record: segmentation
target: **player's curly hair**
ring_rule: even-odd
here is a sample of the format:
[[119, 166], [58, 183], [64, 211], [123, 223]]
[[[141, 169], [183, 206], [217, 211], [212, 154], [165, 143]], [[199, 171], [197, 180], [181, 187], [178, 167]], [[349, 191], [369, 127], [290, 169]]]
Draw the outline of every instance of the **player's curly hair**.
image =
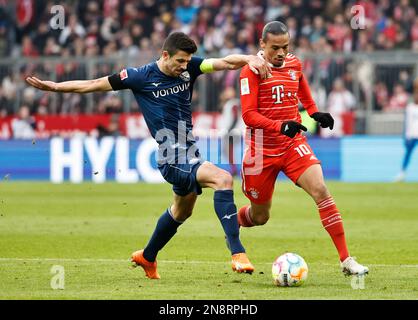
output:
[[267, 40], [267, 34], [270, 33], [274, 35], [279, 35], [286, 34], [288, 33], [288, 29], [286, 25], [283, 23], [279, 21], [274, 21], [267, 23], [264, 27], [262, 33], [262, 40], [265, 41]]
[[176, 52], [180, 50], [192, 54], [196, 52], [197, 51], [197, 47], [195, 42], [189, 36], [182, 32], [173, 32], [168, 36], [164, 42], [162, 49], [163, 51], [167, 51], [171, 57], [172, 56], [177, 53]]

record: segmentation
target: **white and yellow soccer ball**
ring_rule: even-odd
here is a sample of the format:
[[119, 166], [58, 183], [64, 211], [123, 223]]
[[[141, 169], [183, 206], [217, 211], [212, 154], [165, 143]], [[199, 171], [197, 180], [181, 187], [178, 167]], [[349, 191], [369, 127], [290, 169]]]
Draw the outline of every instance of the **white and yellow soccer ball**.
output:
[[273, 281], [275, 285], [280, 286], [292, 287], [293, 286], [300, 286], [307, 280], [308, 274], [308, 267], [305, 261], [302, 257], [297, 254], [293, 253], [286, 253], [276, 258], [272, 266], [272, 271]]

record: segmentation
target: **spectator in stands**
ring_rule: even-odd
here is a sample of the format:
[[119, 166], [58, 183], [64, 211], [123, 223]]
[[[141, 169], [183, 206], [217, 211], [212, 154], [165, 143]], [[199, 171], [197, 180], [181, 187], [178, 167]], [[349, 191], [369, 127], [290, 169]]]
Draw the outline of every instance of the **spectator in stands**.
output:
[[66, 46], [73, 41], [77, 37], [82, 37], [82, 38], [86, 35], [86, 31], [84, 27], [80, 24], [76, 15], [72, 14], [69, 18], [68, 20], [68, 24], [62, 31], [59, 38], [59, 43], [64, 46]]
[[371, 60], [365, 59], [357, 63], [356, 63], [354, 72], [358, 82], [359, 82], [361, 90], [362, 90], [362, 94], [365, 98], [366, 101], [370, 99], [373, 94], [373, 82], [369, 80], [372, 79], [374, 75], [375, 71], [375, 67], [372, 62]]
[[416, 15], [415, 10], [411, 5], [410, 7], [410, 1], [408, 0], [400, 0], [398, 4], [395, 6], [393, 14], [394, 19], [402, 25], [403, 29], [408, 30], [409, 30], [411, 26]]
[[351, 43], [352, 39], [351, 34], [351, 30], [347, 24], [342, 14], [337, 14], [334, 18], [334, 22], [328, 26], [327, 34], [327, 38], [332, 41], [334, 51], [347, 51], [345, 52], [351, 51]]
[[320, 16], [315, 16], [314, 20], [313, 21], [313, 30], [309, 37], [310, 42], [313, 44], [319, 41], [319, 39], [325, 36], [326, 34], [326, 30], [323, 18]]
[[119, 50], [119, 54], [121, 57], [125, 57], [129, 59], [132, 59], [136, 57], [139, 53], [139, 49], [137, 45], [133, 43], [133, 39], [132, 38], [128, 32], [123, 32], [120, 41], [121, 49]]
[[288, 26], [288, 30], [290, 37], [290, 39], [297, 39], [298, 37], [298, 22], [294, 17], [290, 17], [286, 19], [286, 25]]
[[399, 82], [405, 89], [408, 93], [412, 94], [413, 92], [413, 79], [409, 72], [407, 70], [403, 70], [399, 72]]
[[137, 23], [133, 23], [135, 24], [132, 24], [129, 31], [132, 38], [133, 43], [138, 46], [139, 46], [142, 40], [143, 39], [147, 37], [144, 34], [143, 28], [141, 24]]
[[313, 30], [310, 18], [308, 17], [310, 16], [305, 16], [302, 21], [302, 24], [300, 28], [300, 36], [298, 37], [304, 37], [306, 40], [312, 32]]
[[266, 20], [264, 21], [269, 21], [278, 20], [281, 15], [282, 15], [283, 5], [282, 5], [280, 0], [268, 0], [268, 4], [266, 10], [264, 19]]
[[43, 52], [46, 45], [47, 41], [52, 35], [50, 32], [50, 28], [47, 20], [41, 20], [37, 28], [35, 37], [34, 38], [34, 44], [36, 47], [38, 52]]
[[[418, 2], [407, 0], [362, 0], [358, 1], [336, 0], [323, 1], [309, 0], [220, 1], [186, 0], [169, 1], [151, 0], [138, 1], [106, 0], [89, 0], [85, 1], [63, 0], [58, 2], [65, 7], [66, 18], [64, 30], [52, 30], [49, 25], [53, 1], [28, 1], [30, 8], [23, 6], [16, 8], [12, 1], [0, 1], [0, 57], [18, 56], [29, 57], [39, 56], [82, 57], [104, 56], [108, 58], [116, 58], [127, 53], [132, 59], [128, 64], [138, 64], [155, 59], [162, 40], [176, 27], [190, 33], [200, 45], [198, 55], [222, 55], [226, 52], [236, 52], [253, 53], [260, 37], [260, 27], [267, 21], [276, 20], [287, 21], [292, 34], [292, 51], [296, 53], [308, 53], [315, 52], [318, 56], [324, 53], [347, 52], [351, 50], [364, 51], [399, 49], [411, 49], [418, 52]], [[331, 59], [321, 60], [319, 64], [305, 59], [304, 64], [311, 64], [311, 75], [318, 74], [319, 80], [329, 93], [333, 80], [344, 73]], [[35, 71], [53, 74], [57, 77], [82, 78], [92, 69], [90, 64], [81, 64], [69, 74], [63, 71], [60, 65], [50, 63], [45, 67], [30, 65], [25, 73]], [[350, 10], [354, 3], [364, 7], [366, 18], [366, 30], [349, 29], [352, 14]], [[365, 58], [355, 75], [361, 86], [361, 101], [368, 101], [369, 95], [374, 93], [369, 76], [359, 78], [360, 69], [370, 72], [364, 66]], [[17, 97], [23, 96], [22, 87], [18, 82], [16, 90], [10, 101], [7, 88], [1, 88], [2, 100], [8, 100], [14, 107]], [[50, 99], [45, 106], [49, 112], [61, 112], [62, 96], [57, 99]], [[219, 89], [207, 104], [209, 110], [215, 110], [219, 104]], [[229, 84], [232, 78], [229, 72], [227, 81], [218, 81], [215, 85]], [[5, 77], [5, 71], [0, 68], [0, 83]], [[99, 98], [96, 97], [97, 103], [93, 112], [98, 112]], [[113, 64], [108, 71], [117, 70], [117, 66]], [[390, 81], [386, 81], [385, 86], [392, 88]], [[97, 63], [97, 68], [101, 69], [101, 63]], [[384, 108], [381, 102], [377, 108]], [[124, 106], [126, 110], [130, 110], [130, 106]], [[19, 11], [19, 17], [14, 16]], [[409, 93], [409, 88], [404, 86]]]
[[355, 108], [356, 104], [356, 100], [354, 95], [350, 91], [346, 89], [343, 80], [339, 78], [336, 78], [333, 84], [333, 88], [329, 95], [328, 100], [328, 105], [327, 112], [331, 113], [334, 119], [334, 130], [325, 130], [321, 131], [321, 135], [332, 136], [344, 136], [343, 118], [346, 114], [350, 112]]
[[18, 117], [12, 120], [11, 124], [13, 137], [15, 139], [32, 139], [36, 136], [35, 132], [36, 124], [34, 117], [33, 118], [30, 114], [29, 106], [24, 105], [19, 108]]
[[384, 111], [388, 112], [395, 111], [404, 111], [406, 106], [408, 102], [409, 96], [402, 84], [396, 84], [394, 88], [393, 94], [390, 99], [388, 104], [384, 110]]
[[24, 105], [29, 108], [29, 110], [30, 114], [34, 114], [36, 110], [37, 106], [36, 95], [36, 90], [33, 90], [33, 88], [28, 87], [23, 90], [22, 99], [22, 103], [20, 104]]
[[2, 91], [2, 102], [1, 106], [5, 108], [8, 112], [12, 112], [14, 107], [14, 103], [17, 97], [18, 87], [17, 78], [16, 80], [16, 75], [10, 73], [10, 75], [6, 75], [3, 79], [1, 84], [2, 88], [1, 93]]
[[27, 35], [23, 37], [21, 50], [22, 54], [22, 56], [29, 57], [35, 57], [39, 55], [39, 53], [36, 48], [36, 47], [33, 43], [32, 38], [31, 40], [30, 36]]
[[176, 19], [182, 23], [187, 25], [191, 23], [195, 17], [198, 11], [197, 7], [193, 6], [191, 0], [183, 0], [182, 2], [181, 0], [181, 5], [177, 7], [175, 13]]
[[388, 102], [389, 96], [388, 90], [386, 84], [382, 81], [378, 81], [380, 82], [377, 82], [374, 88], [374, 109], [377, 111], [381, 111], [385, 109]]
[[385, 36], [386, 44], [386, 49], [390, 49], [393, 48], [397, 38], [397, 32], [398, 26], [394, 21], [392, 18], [388, 18], [386, 22], [385, 27], [383, 31], [383, 35]]
[[[48, 56], [57, 56], [61, 54], [61, 46], [59, 46], [54, 37], [51, 36], [46, 39], [45, 45], [41, 47], [43, 51], [42, 52], [43, 55]], [[80, 54], [75, 54], [78, 55]]]
[[8, 54], [10, 49], [10, 45], [8, 37], [8, 32], [6, 26], [6, 24], [2, 21], [0, 21], [0, 57], [7, 57]]
[[117, 10], [113, 10], [108, 17], [105, 18], [101, 26], [100, 30], [101, 36], [104, 40], [104, 41], [109, 42], [117, 39], [117, 35], [120, 30], [121, 30], [120, 19], [119, 14]]
[[102, 19], [103, 19], [103, 14], [100, 7], [99, 3], [96, 1], [86, 1], [88, 3], [83, 3], [84, 1], [81, 1], [79, 9], [80, 17], [82, 24], [85, 26], [91, 25], [92, 23], [96, 23]]
[[418, 15], [417, 15], [414, 20], [413, 24], [411, 25], [410, 34], [411, 41], [414, 43], [418, 43]]
[[86, 105], [83, 102], [86, 98], [77, 94], [71, 93], [64, 93], [63, 96], [63, 100], [61, 106], [60, 104], [61, 110], [60, 114], [61, 113], [62, 115], [71, 114], [78, 114], [83, 113], [86, 111], [82, 108]]
[[3, 89], [0, 85], [0, 118], [3, 118], [9, 115], [13, 114], [13, 106], [12, 102], [7, 99], [5, 94], [3, 93]]
[[410, 43], [410, 39], [408, 39], [405, 29], [401, 28], [398, 25], [396, 36], [396, 42], [395, 49], [402, 49], [406, 50], [406, 49], [410, 48], [411, 44]]
[[326, 1], [326, 5], [325, 7], [324, 14], [325, 18], [330, 21], [333, 21], [337, 15], [342, 15], [344, 12], [344, 8], [342, 2], [342, 0], [330, 0]]
[[119, 123], [119, 115], [115, 114], [111, 116], [110, 121], [107, 127], [102, 126], [104, 125], [99, 125], [97, 128], [98, 133], [98, 137], [101, 138], [107, 136], [111, 136], [116, 137], [121, 135]]
[[123, 106], [122, 101], [116, 92], [110, 92], [108, 93], [107, 93], [105, 98], [100, 104], [99, 109], [98, 107], [98, 112], [108, 114], [115, 114], [122, 113], [123, 111]]

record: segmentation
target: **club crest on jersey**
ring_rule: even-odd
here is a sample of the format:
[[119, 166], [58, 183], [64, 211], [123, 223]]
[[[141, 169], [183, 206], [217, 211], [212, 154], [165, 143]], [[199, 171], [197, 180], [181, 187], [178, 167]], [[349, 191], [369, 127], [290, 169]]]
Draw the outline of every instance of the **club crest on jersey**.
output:
[[184, 81], [190, 81], [190, 75], [188, 71], [184, 71], [184, 72], [180, 74], [180, 78]]
[[289, 70], [289, 72], [288, 72], [292, 80], [296, 80], [296, 72], [293, 70]]
[[250, 194], [253, 199], [258, 199], [259, 195], [258, 189], [257, 191], [255, 188], [250, 188], [249, 191]]
[[120, 79], [123, 80], [127, 79], [128, 77], [128, 73], [126, 69], [123, 69], [120, 73]]

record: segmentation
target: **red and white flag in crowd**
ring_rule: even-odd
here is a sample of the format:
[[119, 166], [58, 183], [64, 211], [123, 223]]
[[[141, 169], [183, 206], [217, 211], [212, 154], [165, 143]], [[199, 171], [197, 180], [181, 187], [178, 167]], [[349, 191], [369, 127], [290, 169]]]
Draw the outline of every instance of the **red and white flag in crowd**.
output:
[[32, 20], [32, 19], [34, 15], [34, 1], [32, 0], [17, 0], [16, 5], [16, 14], [17, 22], [18, 26], [23, 27], [27, 26]]

